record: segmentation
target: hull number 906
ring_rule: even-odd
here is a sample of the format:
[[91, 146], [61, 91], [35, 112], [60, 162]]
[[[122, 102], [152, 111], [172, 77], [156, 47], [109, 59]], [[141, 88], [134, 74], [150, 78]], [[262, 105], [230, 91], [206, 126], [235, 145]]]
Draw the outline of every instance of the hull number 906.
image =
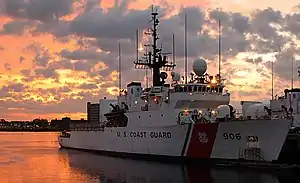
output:
[[223, 133], [223, 138], [227, 140], [241, 140], [241, 134], [239, 133]]

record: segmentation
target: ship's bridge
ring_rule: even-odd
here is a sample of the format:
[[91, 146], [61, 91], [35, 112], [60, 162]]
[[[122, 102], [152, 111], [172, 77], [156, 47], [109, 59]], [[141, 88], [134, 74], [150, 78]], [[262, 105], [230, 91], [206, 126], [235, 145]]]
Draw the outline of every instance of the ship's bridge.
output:
[[195, 83], [192, 83], [188, 84], [178, 84], [174, 85], [174, 87], [171, 91], [170, 96], [171, 100], [176, 100], [176, 103], [174, 107], [176, 109], [200, 108], [215, 108], [219, 106], [220, 105], [224, 105], [229, 104], [230, 100], [230, 94], [226, 92], [228, 91], [223, 92], [224, 88], [224, 86], [220, 85], [212, 85]]
[[203, 59], [196, 59], [193, 64], [193, 73], [191, 73], [190, 81], [188, 83], [186, 78], [185, 82], [181, 82], [182, 76], [178, 73], [173, 72], [171, 73], [173, 84], [172, 82], [173, 89], [170, 90], [170, 98], [172, 101], [176, 101], [174, 108], [182, 109], [195, 108], [216, 108], [220, 105], [225, 105], [229, 104], [230, 100], [230, 94], [224, 90], [225, 84], [224, 86], [222, 78], [219, 73], [215, 76], [206, 73], [207, 67], [207, 62]]
[[191, 83], [193, 84], [176, 84], [174, 87], [174, 92], [196, 92], [209, 93], [213, 93], [221, 95], [223, 91], [224, 87], [225, 86], [218, 86], [220, 85], [214, 86], [203, 84], [197, 84]]

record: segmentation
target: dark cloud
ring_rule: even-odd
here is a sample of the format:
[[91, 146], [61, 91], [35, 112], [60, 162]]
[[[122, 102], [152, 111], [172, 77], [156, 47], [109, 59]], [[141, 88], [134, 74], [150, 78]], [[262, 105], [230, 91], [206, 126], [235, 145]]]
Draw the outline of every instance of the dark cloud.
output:
[[34, 22], [33, 22], [26, 20], [13, 20], [3, 25], [2, 29], [0, 30], [0, 34], [6, 34], [19, 35], [19, 36], [23, 35], [24, 31], [29, 28], [35, 25]]
[[23, 92], [24, 90], [25, 89], [29, 87], [22, 85], [24, 84], [18, 83], [14, 83], [16, 84], [12, 84], [8, 85], [9, 90], [16, 92]]
[[11, 71], [11, 64], [6, 62], [5, 64], [4, 62], [4, 67], [7, 71]]
[[[108, 71], [106, 72], [112, 72], [112, 70], [116, 70], [118, 65], [118, 54], [115, 52], [109, 53], [101, 51], [94, 47], [90, 47], [86, 49], [81, 49], [70, 51], [66, 49], [64, 49], [59, 53], [58, 53], [63, 59], [67, 59], [63, 62], [68, 62], [67, 60], [72, 60], [77, 61], [72, 63], [70, 62], [68, 63], [73, 66], [75, 70], [79, 70], [89, 72], [90, 74], [92, 68], [97, 64], [102, 62], [108, 67]], [[127, 63], [133, 63], [135, 57], [134, 55], [124, 54], [126, 55], [122, 55], [122, 67], [122, 71], [132, 68], [132, 65], [126, 64]], [[121, 48], [123, 54], [123, 48], [125, 48], [125, 45], [124, 47], [123, 43]], [[107, 68], [98, 68], [102, 70]], [[62, 64], [64, 63], [58, 62], [58, 64]]]
[[35, 65], [43, 67], [46, 67], [48, 64], [51, 58], [52, 58], [48, 52], [49, 51], [44, 51], [46, 52], [37, 52], [33, 61]]
[[19, 61], [21, 63], [22, 63], [27, 59], [23, 56], [20, 56]]
[[34, 66], [43, 67], [49, 66], [48, 65], [49, 63], [52, 58], [52, 56], [48, 53], [48, 49], [46, 49], [43, 45], [39, 43], [34, 42], [28, 45], [23, 48], [23, 51], [29, 52], [33, 52], [35, 55], [33, 60]]
[[48, 67], [54, 69], [72, 69], [70, 70], [74, 69], [74, 65], [73, 64], [70, 60], [64, 59], [54, 62], [51, 62]]
[[20, 71], [25, 77], [29, 77], [30, 75], [31, 70], [29, 69], [24, 69]]
[[79, 36], [92, 37], [100, 38], [101, 37], [109, 38], [126, 39], [134, 38], [134, 34], [136, 29], [147, 29], [149, 25], [148, 26], [148, 21], [144, 21], [149, 19], [149, 11], [141, 10], [131, 10], [125, 14], [124, 8], [122, 6], [118, 7], [110, 8], [106, 14], [101, 7], [94, 7], [91, 11], [85, 12], [77, 17], [72, 21], [70, 23], [70, 33], [73, 33]]
[[4, 94], [4, 95], [9, 93], [10, 92], [22, 92], [27, 88], [29, 87], [27, 86], [26, 86], [20, 83], [9, 83], [8, 85], [4, 86], [2, 86], [0, 93]]
[[[159, 44], [163, 43], [164, 52], [172, 52], [172, 34], [175, 33], [176, 53], [178, 68], [182, 68], [182, 62], [184, 55], [184, 15], [187, 14], [188, 20], [188, 47], [189, 67], [194, 59], [198, 57], [203, 57], [209, 60], [217, 61], [218, 51], [218, 38], [205, 29], [204, 25], [217, 32], [218, 26], [218, 20], [221, 20], [222, 26], [222, 62], [225, 63], [228, 58], [234, 57], [239, 53], [248, 51], [262, 54], [266, 54], [272, 52], [282, 52], [288, 47], [295, 47], [294, 42], [290, 36], [280, 34], [279, 31], [287, 31], [293, 34], [297, 35], [298, 19], [299, 14], [287, 15], [284, 16], [282, 12], [270, 8], [262, 10], [256, 10], [248, 17], [239, 13], [225, 12], [219, 9], [213, 9], [209, 11], [209, 20], [205, 16], [205, 10], [195, 7], [186, 7], [180, 9], [178, 14], [168, 17], [164, 17], [170, 9], [163, 8], [159, 9], [160, 16], [165, 18], [160, 20], [159, 30], [160, 36]], [[133, 62], [135, 59], [135, 30], [147, 29], [152, 27], [148, 24], [150, 9], [142, 10], [127, 10], [127, 1], [123, 1], [121, 6], [115, 6], [106, 12], [99, 6], [97, 1], [90, 1], [85, 8], [84, 12], [69, 22], [60, 22], [58, 28], [52, 31], [54, 34], [66, 36], [72, 34], [80, 36], [78, 44], [86, 49], [83, 51], [82, 49], [73, 51], [64, 50], [61, 54], [66, 59], [79, 60], [73, 64], [75, 69], [88, 71], [100, 60], [109, 66], [109, 69], [100, 71], [100, 74], [106, 74], [117, 68], [117, 45], [118, 41], [122, 41], [122, 50], [123, 64], [129, 69], [133, 67]], [[257, 64], [263, 63], [262, 59], [248, 59], [246, 62]], [[110, 54], [97, 53], [94, 51], [96, 46]], [[279, 69], [274, 71], [280, 76], [285, 72]], [[294, 48], [294, 52], [288, 52], [288, 54], [295, 54], [296, 50]], [[95, 72], [91, 72], [90, 75], [95, 75]]]
[[95, 84], [90, 83], [88, 84], [84, 84], [80, 85], [80, 88], [85, 89], [98, 89], [98, 86]]
[[48, 22], [38, 22], [35, 28], [35, 29], [32, 30], [31, 33], [36, 36], [39, 35], [47, 33], [50, 33], [56, 36], [56, 39], [66, 38], [69, 34], [70, 33], [69, 26], [68, 22], [63, 20], [54, 20], [56, 21]]
[[32, 20], [45, 21], [50, 21], [55, 20], [63, 16], [71, 13], [72, 11], [73, 0], [19, 0], [3, 0], [3, 4], [4, 8], [2, 13], [6, 15], [18, 18], [24, 18]]
[[2, 98], [11, 97], [12, 96], [10, 92], [8, 87], [6, 86], [2, 86], [0, 89], [0, 94]]
[[286, 30], [290, 31], [291, 33], [297, 35], [295, 36], [300, 37], [300, 13], [293, 13], [295, 14], [287, 15], [286, 14], [285, 21], [286, 19], [285, 26], [284, 24]]
[[103, 52], [99, 52], [95, 49], [80, 50], [70, 51], [66, 49], [64, 49], [60, 52], [60, 56], [61, 56], [67, 59], [74, 60], [97, 60], [101, 58], [104, 53]]
[[[282, 79], [287, 80], [291, 80], [292, 76], [292, 73], [294, 73], [294, 77], [298, 76], [297, 75], [297, 64], [296, 66], [297, 61], [293, 58], [294, 54], [297, 52], [297, 48], [295, 51], [295, 48], [289, 48], [275, 55], [276, 60], [275, 61], [273, 65], [274, 69], [274, 74], [278, 76]], [[267, 68], [271, 70], [272, 68], [272, 62], [266, 62], [265, 65]], [[292, 64], [293, 64], [295, 65], [293, 66]], [[293, 63], [291, 62], [295, 62]]]
[[51, 69], [45, 68], [47, 69], [37, 69], [35, 70], [35, 74], [37, 77], [52, 78], [57, 78], [58, 76], [58, 75], [55, 69]]

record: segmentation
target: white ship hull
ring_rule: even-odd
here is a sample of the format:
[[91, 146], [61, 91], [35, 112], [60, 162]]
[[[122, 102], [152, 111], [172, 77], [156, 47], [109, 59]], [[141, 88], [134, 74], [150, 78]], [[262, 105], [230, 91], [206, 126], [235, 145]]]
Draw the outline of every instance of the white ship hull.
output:
[[[119, 153], [147, 155], [157, 155], [175, 157], [183, 157], [205, 159], [216, 159], [237, 160], [242, 158], [251, 161], [256, 160], [269, 161], [277, 160], [291, 125], [291, 120], [278, 119], [276, 120], [259, 120], [237, 121], [218, 123], [205, 123], [177, 125], [151, 127], [135, 126], [106, 128], [96, 131], [71, 131], [69, 137], [59, 137], [59, 143], [61, 147], [73, 148], [78, 149]], [[251, 149], [257, 149], [260, 151], [251, 154], [247, 153]], [[250, 142], [251, 138], [256, 140], [254, 144]]]

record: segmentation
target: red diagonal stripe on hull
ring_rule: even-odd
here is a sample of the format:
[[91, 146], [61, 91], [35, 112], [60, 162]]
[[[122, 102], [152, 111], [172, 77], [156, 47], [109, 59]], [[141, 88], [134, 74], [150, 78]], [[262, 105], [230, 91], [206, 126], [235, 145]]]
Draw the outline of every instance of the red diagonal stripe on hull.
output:
[[189, 143], [188, 150], [186, 155], [189, 157], [200, 158], [210, 158], [217, 132], [219, 123], [210, 123], [204, 124], [198, 123], [200, 124], [195, 124], [193, 130], [191, 138]]

